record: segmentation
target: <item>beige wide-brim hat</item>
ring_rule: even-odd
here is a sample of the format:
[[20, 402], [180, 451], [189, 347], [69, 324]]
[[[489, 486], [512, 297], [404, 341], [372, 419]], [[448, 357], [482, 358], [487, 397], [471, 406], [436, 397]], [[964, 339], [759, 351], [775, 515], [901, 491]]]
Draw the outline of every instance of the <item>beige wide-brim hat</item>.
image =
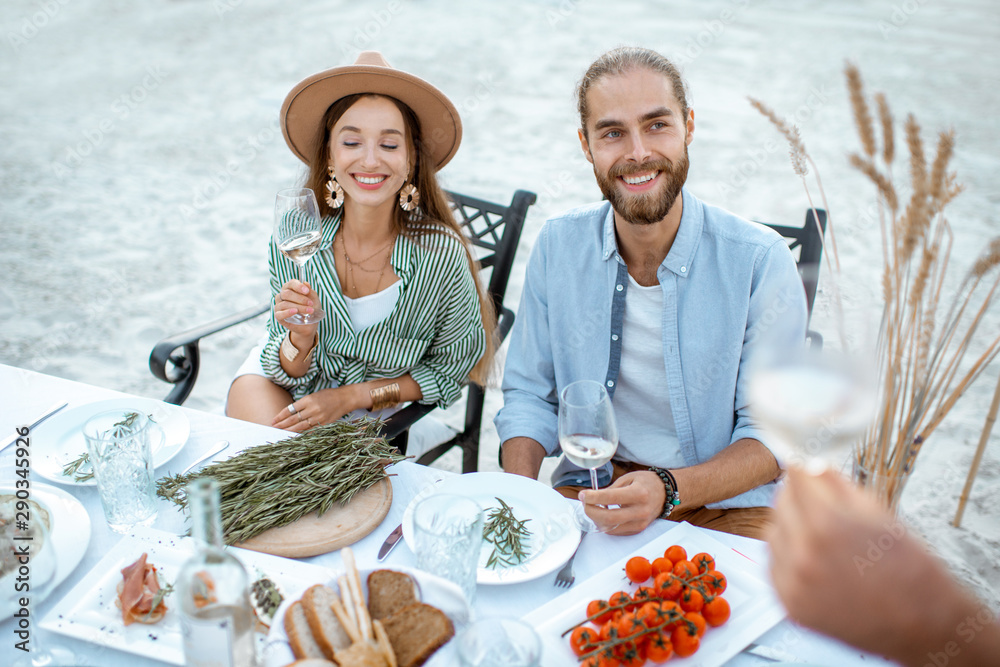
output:
[[308, 77], [293, 88], [284, 101], [281, 111], [281, 125], [284, 138], [294, 154], [307, 164], [311, 163], [322, 137], [321, 125], [327, 109], [340, 98], [358, 93], [375, 93], [392, 97], [406, 104], [416, 114], [421, 126], [422, 139], [437, 169], [448, 163], [458, 150], [462, 135], [462, 125], [457, 109], [442, 92], [422, 79], [392, 67], [379, 52], [365, 51], [360, 54], [354, 65], [333, 68]]

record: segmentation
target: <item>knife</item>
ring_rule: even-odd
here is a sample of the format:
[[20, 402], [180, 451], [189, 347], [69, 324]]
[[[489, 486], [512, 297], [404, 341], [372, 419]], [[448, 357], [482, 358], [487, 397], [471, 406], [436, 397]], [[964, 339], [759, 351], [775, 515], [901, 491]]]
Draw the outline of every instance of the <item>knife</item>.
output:
[[[67, 406], [67, 401], [60, 404], [55, 404], [48, 409], [42, 414], [32, 423], [27, 427], [29, 430], [34, 428], [50, 417], [58, 412]], [[16, 431], [13, 435], [4, 440], [0, 446], [0, 453], [16, 441], [19, 436]]]
[[387, 556], [401, 539], [403, 534], [403, 528], [401, 523], [389, 535], [381, 546], [377, 556], [378, 561], [382, 561]]
[[228, 447], [230, 443], [226, 440], [221, 440], [214, 445], [213, 447], [184, 470], [180, 475], [185, 475], [197, 466], [208, 459], [213, 457]]

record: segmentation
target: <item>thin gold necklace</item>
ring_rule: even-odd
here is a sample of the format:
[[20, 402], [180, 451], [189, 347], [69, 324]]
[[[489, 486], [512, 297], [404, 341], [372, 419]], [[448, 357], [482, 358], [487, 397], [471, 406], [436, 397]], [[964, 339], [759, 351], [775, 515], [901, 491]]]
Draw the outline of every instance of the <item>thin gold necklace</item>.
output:
[[[340, 235], [342, 248], [348, 265], [347, 268], [348, 278], [356, 298], [360, 298], [360, 293], [357, 287], [353, 270], [355, 263], [351, 261], [347, 254], [346, 245], [343, 234]], [[378, 293], [392, 253], [390, 251], [386, 256], [385, 260], [381, 268], [374, 293]], [[359, 266], [363, 270], [373, 274], [376, 270], [369, 270]], [[376, 253], [369, 257], [366, 261], [372, 259]], [[383, 251], [388, 244], [382, 248]]]

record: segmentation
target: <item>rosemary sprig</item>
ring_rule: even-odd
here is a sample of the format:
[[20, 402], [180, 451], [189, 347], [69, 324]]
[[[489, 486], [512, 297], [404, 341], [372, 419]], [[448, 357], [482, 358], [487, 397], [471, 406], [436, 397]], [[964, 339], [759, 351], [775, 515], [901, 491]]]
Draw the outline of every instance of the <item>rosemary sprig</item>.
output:
[[167, 584], [167, 585], [159, 589], [152, 599], [150, 611], [146, 614], [146, 620], [150, 619], [153, 614], [168, 595], [174, 592], [174, 588], [172, 584]]
[[[94, 477], [93, 469], [91, 465], [88, 452], [84, 452], [81, 456], [65, 465], [62, 471], [62, 476], [73, 477], [74, 482], [86, 482]], [[89, 472], [80, 470], [85, 466], [91, 466]]]
[[340, 421], [316, 427], [286, 440], [252, 447], [227, 460], [212, 464], [192, 473], [161, 478], [157, 483], [157, 495], [184, 508], [188, 505], [184, 487], [198, 477], [216, 478], [220, 488], [223, 531], [227, 545], [243, 542], [271, 528], [286, 525], [313, 511], [323, 514], [336, 503], [346, 504], [355, 494], [368, 488], [385, 477], [384, 467], [405, 458], [380, 435], [381, 421], [364, 419], [351, 422]]
[[485, 567], [494, 569], [498, 566], [510, 567], [518, 565], [526, 559], [527, 555], [525, 543], [530, 537], [530, 532], [525, 526], [531, 519], [518, 520], [514, 515], [511, 507], [500, 498], [495, 497], [502, 507], [491, 509], [484, 525], [483, 536], [484, 540], [494, 545]]
[[[76, 459], [64, 465], [62, 472], [63, 476], [72, 477], [75, 482], [85, 482], [94, 478], [94, 474], [88, 451], [85, 451]], [[136, 421], [139, 417], [139, 413], [135, 412], [124, 413], [122, 420], [114, 423], [108, 432], [115, 438], [125, 437], [133, 432]], [[149, 421], [155, 423], [151, 415], [147, 415]], [[89, 471], [84, 470], [84, 466], [91, 466]]]

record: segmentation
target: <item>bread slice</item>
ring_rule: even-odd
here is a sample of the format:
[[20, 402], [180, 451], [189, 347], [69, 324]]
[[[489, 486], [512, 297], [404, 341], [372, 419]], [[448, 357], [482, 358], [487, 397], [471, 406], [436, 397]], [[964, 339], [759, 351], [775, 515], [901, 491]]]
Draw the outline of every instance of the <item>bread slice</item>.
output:
[[418, 601], [414, 582], [410, 576], [404, 573], [384, 569], [371, 572], [367, 578], [368, 590], [368, 608], [372, 619], [378, 620], [386, 618], [398, 610]]
[[394, 651], [399, 667], [419, 667], [440, 647], [450, 640], [454, 635], [454, 626], [448, 617], [440, 610], [435, 607], [417, 602], [406, 606], [381, 621]]
[[287, 610], [284, 617], [284, 628], [288, 637], [294, 656], [299, 659], [312, 658], [325, 658], [324, 652], [313, 637], [300, 600], [296, 601]]
[[304, 614], [313, 637], [327, 659], [333, 660], [335, 651], [348, 647], [351, 643], [351, 638], [343, 627], [332, 609], [332, 600], [339, 600], [337, 593], [326, 585], [318, 584], [309, 588], [303, 595], [301, 601]]

